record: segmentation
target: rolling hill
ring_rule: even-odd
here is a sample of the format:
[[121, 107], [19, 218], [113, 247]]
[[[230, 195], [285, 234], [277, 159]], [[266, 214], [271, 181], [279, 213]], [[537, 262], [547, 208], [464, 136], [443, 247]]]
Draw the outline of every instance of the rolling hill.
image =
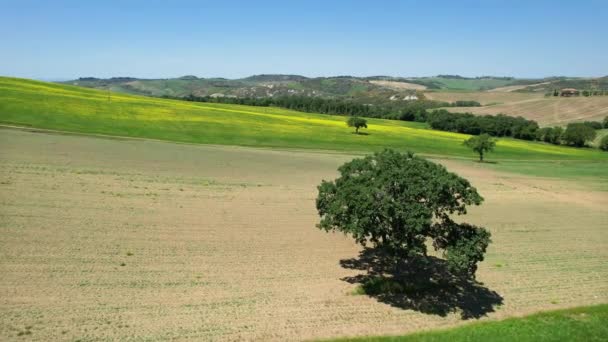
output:
[[216, 97], [263, 98], [282, 96], [304, 96], [347, 99], [358, 103], [376, 105], [405, 100], [408, 95], [416, 94], [419, 99], [427, 99], [448, 102], [463, 100], [473, 100], [481, 103], [483, 107], [451, 107], [447, 110], [454, 112], [471, 112], [475, 114], [505, 114], [513, 116], [520, 116], [537, 121], [542, 126], [565, 125], [570, 122], [593, 120], [600, 120], [608, 114], [608, 96], [600, 96], [567, 98], [544, 96], [547, 92], [566, 87], [573, 87], [581, 90], [592, 89], [603, 91], [608, 90], [608, 77], [594, 78], [577, 78], [555, 77], [539, 79], [519, 79], [508, 77], [484, 77], [468, 78], [455, 75], [443, 75], [432, 77], [407, 78], [386, 76], [358, 77], [345, 76], [309, 78], [298, 75], [256, 75], [245, 78], [232, 80], [221, 78], [199, 78], [195, 76], [187, 76], [171, 79], [139, 79], [127, 77], [119, 77], [107, 79], [86, 78], [65, 82], [68, 84], [117, 92], [158, 97], [183, 97], [191, 95]]
[[309, 78], [297, 75], [256, 75], [240, 79], [208, 78], [198, 78], [194, 76], [187, 76], [170, 79], [138, 79], [127, 77], [121, 77], [106, 79], [86, 78], [65, 82], [67, 84], [134, 94], [162, 97], [162, 96], [183, 97], [188, 95], [222, 97], [265, 97], [294, 95], [327, 97], [343, 97], [354, 98], [367, 102], [384, 101], [395, 95], [403, 95], [412, 94], [418, 89], [425, 88], [421, 85], [404, 83], [398, 81], [392, 82], [407, 86], [398, 88], [369, 80], [365, 78], [349, 77], [351, 76]]
[[[188, 102], [112, 93], [79, 87], [22, 79], [1, 77], [0, 82], [0, 122], [4, 124], [76, 132], [166, 140], [178, 142], [286, 148], [300, 148], [346, 151], [371, 151], [389, 147], [421, 153], [447, 156], [472, 157], [472, 153], [461, 144], [467, 135], [425, 129], [425, 124], [375, 119], [369, 119], [368, 135], [356, 135], [345, 125], [343, 117], [317, 114], [306, 114], [277, 108]], [[521, 159], [608, 160], [608, 155], [595, 150], [569, 148], [511, 139], [500, 139], [497, 149], [491, 158], [502, 159]]]
[[297, 95], [328, 97], [347, 97], [366, 102], [388, 101], [393, 95], [403, 95], [426, 90], [444, 92], [442, 91], [476, 92], [496, 89], [503, 92], [543, 93], [556, 88], [571, 87], [583, 89], [591, 88], [608, 89], [607, 77], [597, 79], [565, 78], [522, 79], [508, 77], [495, 77], [489, 76], [470, 78], [454, 75], [444, 75], [429, 77], [415, 77], [409, 78], [385, 76], [359, 77], [346, 76], [310, 78], [298, 75], [284, 75], [262, 74], [239, 79], [211, 78], [199, 78], [193, 75], [167, 79], [141, 79], [129, 77], [118, 77], [107, 79], [87, 77], [65, 82], [67, 84], [144, 95], [181, 97], [190, 95], [201, 96], [265, 97], [270, 96]]

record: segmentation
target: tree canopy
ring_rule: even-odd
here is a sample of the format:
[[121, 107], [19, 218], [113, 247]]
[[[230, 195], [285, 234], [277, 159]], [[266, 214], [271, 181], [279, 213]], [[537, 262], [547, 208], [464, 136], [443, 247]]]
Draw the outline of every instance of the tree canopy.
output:
[[588, 125], [584, 123], [570, 123], [562, 135], [562, 139], [566, 144], [571, 145], [578, 147], [585, 146], [588, 141], [592, 141], [596, 137], [596, 133], [594, 129]]
[[505, 136], [526, 140], [534, 140], [536, 136], [536, 132], [539, 127], [535, 121], [526, 119], [521, 117], [514, 117], [501, 114], [479, 116], [469, 113], [452, 113], [440, 108], [427, 114], [427, 121], [431, 128], [446, 131], [456, 132], [474, 135], [487, 134], [500, 137]]
[[478, 205], [484, 200], [467, 180], [447, 171], [444, 167], [408, 153], [403, 154], [392, 150], [386, 150], [360, 159], [355, 159], [339, 167], [340, 177], [334, 181], [323, 181], [318, 188], [319, 192], [316, 202], [316, 207], [321, 218], [318, 228], [327, 231], [339, 231], [349, 234], [361, 245], [372, 244], [398, 259], [427, 255], [427, 240], [431, 240], [435, 249], [441, 250], [451, 270], [473, 277], [490, 241], [490, 233], [483, 228], [463, 223], [456, 223], [451, 219], [450, 214], [466, 214], [468, 205]]
[[472, 137], [465, 141], [463, 145], [467, 146], [479, 154], [479, 158], [480, 162], [483, 162], [484, 154], [493, 150], [495, 146], [495, 141], [487, 134], [480, 134], [482, 135]]
[[355, 129], [355, 133], [358, 133], [360, 128], [367, 128], [367, 121], [364, 119], [359, 117], [353, 116], [352, 116], [347, 119], [347, 126], [350, 127], [354, 127]]

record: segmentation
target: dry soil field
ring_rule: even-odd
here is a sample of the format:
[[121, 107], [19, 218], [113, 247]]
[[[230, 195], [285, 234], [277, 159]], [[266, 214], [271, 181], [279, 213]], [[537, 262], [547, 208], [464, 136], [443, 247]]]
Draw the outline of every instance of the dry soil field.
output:
[[501, 92], [490, 91], [486, 92], [446, 92], [424, 93], [430, 99], [452, 102], [458, 100], [474, 100], [481, 103], [484, 107], [451, 107], [446, 109], [453, 112], [470, 112], [474, 114], [497, 114], [501, 113], [513, 116], [520, 116], [537, 121], [542, 126], [565, 125], [570, 122], [591, 120], [600, 121], [608, 115], [608, 96], [582, 97], [546, 97], [542, 94], [531, 93]]
[[378, 80], [371, 80], [370, 83], [378, 85], [397, 90], [425, 90], [427, 87], [423, 85], [405, 82], [396, 81]]
[[[456, 312], [443, 317], [387, 305], [364, 295], [351, 295], [354, 285], [340, 279], [358, 272], [340, 267], [340, 260], [356, 257], [359, 247], [342, 235], [327, 234], [316, 229], [315, 187], [322, 179], [336, 176], [336, 167], [352, 157], [344, 155], [205, 146], [34, 133], [0, 129], [0, 340], [165, 340], [169, 339], [240, 340], [290, 340], [373, 334], [395, 334], [465, 323]], [[488, 311], [488, 319], [531, 313], [537, 310], [608, 302], [608, 195], [580, 185], [557, 180], [537, 179], [492, 171], [467, 161], [443, 161], [449, 168], [470, 179], [486, 198], [486, 204], [472, 210], [466, 221], [488, 226], [495, 240], [478, 272], [478, 280], [503, 298], [503, 305]]]

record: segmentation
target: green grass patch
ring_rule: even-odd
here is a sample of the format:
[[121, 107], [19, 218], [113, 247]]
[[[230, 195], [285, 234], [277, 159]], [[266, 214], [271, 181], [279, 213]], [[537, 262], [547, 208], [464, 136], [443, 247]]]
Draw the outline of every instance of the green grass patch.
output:
[[598, 305], [564, 310], [545, 312], [519, 318], [512, 318], [500, 321], [484, 322], [475, 323], [451, 329], [418, 333], [404, 336], [369, 337], [350, 339], [338, 339], [333, 341], [381, 342], [434, 341], [447, 341], [451, 342], [466, 341], [516, 341], [520, 342], [555, 341], [605, 341], [608, 336], [608, 305]]

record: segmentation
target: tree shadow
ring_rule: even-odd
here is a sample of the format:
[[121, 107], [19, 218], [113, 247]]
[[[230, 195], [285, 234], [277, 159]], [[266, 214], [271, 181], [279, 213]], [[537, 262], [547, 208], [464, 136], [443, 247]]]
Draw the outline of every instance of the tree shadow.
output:
[[362, 135], [366, 136], [371, 135], [371, 133], [365, 132], [351, 132], [351, 134]]
[[376, 299], [380, 302], [403, 309], [410, 309], [424, 313], [445, 316], [452, 312], [460, 312], [462, 319], [479, 318], [495, 310], [495, 306], [502, 305], [503, 299], [498, 293], [489, 289], [474, 279], [462, 277], [449, 271], [445, 260], [431, 256], [419, 257], [395, 264], [380, 251], [373, 248], [365, 248], [360, 254], [358, 258], [344, 259], [340, 261], [341, 266], [348, 269], [362, 270], [368, 273], [342, 278], [342, 280], [354, 284], [360, 284], [359, 291]]

